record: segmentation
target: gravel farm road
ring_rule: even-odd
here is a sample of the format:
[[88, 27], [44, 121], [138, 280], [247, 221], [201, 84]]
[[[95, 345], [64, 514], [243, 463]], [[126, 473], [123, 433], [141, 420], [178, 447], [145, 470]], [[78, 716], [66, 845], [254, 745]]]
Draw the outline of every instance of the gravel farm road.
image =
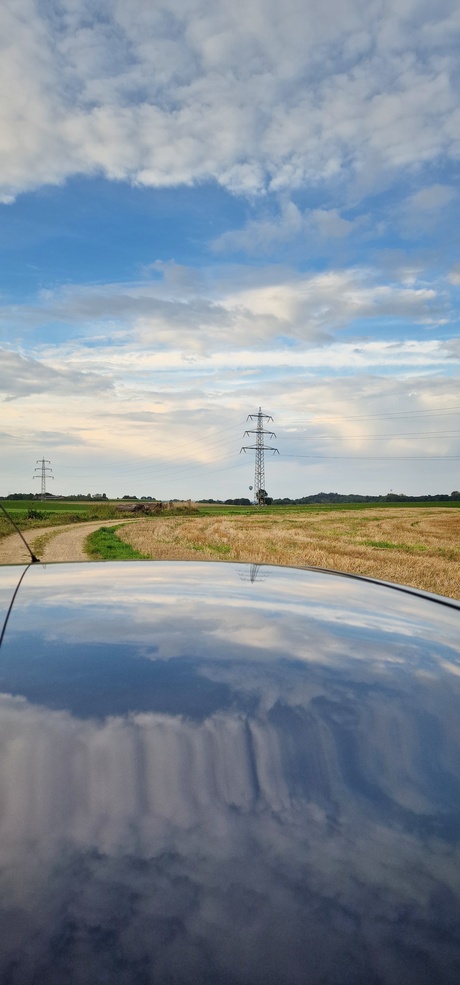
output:
[[[21, 532], [33, 551], [43, 563], [51, 562], [88, 561], [88, 557], [84, 550], [84, 543], [88, 535], [101, 527], [121, 525], [118, 519], [40, 528], [31, 528]], [[19, 535], [15, 533], [0, 540], [0, 564], [8, 564], [27, 563], [30, 558]]]

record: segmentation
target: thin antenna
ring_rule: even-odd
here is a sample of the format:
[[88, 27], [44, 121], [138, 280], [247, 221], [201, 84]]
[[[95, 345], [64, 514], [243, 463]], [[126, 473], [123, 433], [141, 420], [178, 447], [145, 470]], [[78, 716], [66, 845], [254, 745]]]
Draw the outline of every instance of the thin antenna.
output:
[[257, 414], [248, 415], [247, 420], [257, 420], [257, 428], [252, 430], [245, 431], [245, 435], [256, 434], [256, 444], [251, 446], [242, 446], [241, 451], [255, 450], [255, 456], [254, 503], [259, 506], [265, 505], [265, 496], [266, 498], [265, 482], [264, 451], [271, 451], [275, 454], [280, 454], [278, 449], [264, 444], [264, 436], [267, 435], [271, 438], [276, 437], [275, 433], [264, 429], [263, 424], [264, 419], [268, 421], [274, 421], [270, 415], [263, 414], [260, 406]]
[[39, 472], [39, 475], [33, 475], [33, 478], [41, 478], [41, 492], [40, 497], [42, 501], [46, 499], [46, 479], [49, 478], [54, 479], [50, 461], [43, 458], [41, 460], [37, 460], [37, 466], [34, 471], [35, 473]]
[[31, 558], [32, 563], [40, 563], [40, 559], [35, 556], [19, 528], [15, 522], [4, 507], [0, 501], [0, 508], [11, 523], [21, 538]]
[[26, 573], [29, 569], [30, 565], [26, 565], [28, 566], [23, 570], [10, 602], [5, 618], [2, 630], [0, 636], [0, 647], [2, 645], [8, 623], [15, 601], [23, 580]]

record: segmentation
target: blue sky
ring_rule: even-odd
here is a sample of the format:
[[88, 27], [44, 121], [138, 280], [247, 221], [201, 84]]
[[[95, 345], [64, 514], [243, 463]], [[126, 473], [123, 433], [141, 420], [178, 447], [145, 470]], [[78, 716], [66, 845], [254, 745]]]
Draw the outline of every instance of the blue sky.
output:
[[35, 462], [43, 456], [52, 462], [55, 493], [99, 492], [185, 498], [245, 496], [253, 480], [252, 456], [240, 455], [247, 415], [261, 408], [273, 416], [280, 457], [266, 459], [266, 487], [273, 496], [301, 496], [318, 491], [434, 493], [458, 488], [460, 463], [458, 302], [460, 282], [458, 170], [460, 131], [458, 52], [460, 15], [457, 2], [327, 0], [247, 0], [230, 5], [222, 0], [171, 0], [166, 4], [135, 0], [16, 0], [2, 6], [0, 28], [3, 39], [0, 145], [0, 369], [2, 465], [1, 493], [32, 489]]

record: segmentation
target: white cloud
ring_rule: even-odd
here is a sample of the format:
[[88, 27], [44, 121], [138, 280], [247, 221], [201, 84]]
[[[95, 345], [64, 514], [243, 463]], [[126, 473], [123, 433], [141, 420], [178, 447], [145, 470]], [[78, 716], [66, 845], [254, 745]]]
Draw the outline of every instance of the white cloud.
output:
[[460, 338], [450, 338], [452, 339], [445, 340], [442, 345], [443, 350], [448, 356], [450, 358], [457, 360], [460, 358]]
[[356, 222], [352, 222], [343, 218], [336, 209], [325, 210], [323, 209], [312, 210], [310, 218], [312, 224], [316, 229], [322, 238], [341, 239], [349, 235], [352, 230], [354, 225], [360, 224], [360, 219]]
[[363, 225], [365, 218], [361, 217], [352, 221], [343, 218], [337, 209], [307, 209], [302, 212], [293, 201], [281, 201], [280, 213], [259, 219], [249, 220], [242, 229], [225, 232], [215, 240], [212, 246], [216, 253], [241, 250], [259, 254], [269, 253], [274, 245], [301, 237], [303, 242], [314, 242], [316, 252], [320, 252], [327, 240], [341, 240], [350, 235], [355, 228]]
[[69, 369], [61, 365], [57, 368], [40, 360], [13, 351], [2, 349], [0, 353], [0, 394], [8, 400], [27, 397], [33, 394], [55, 394], [66, 395], [70, 392], [83, 396], [105, 392], [112, 387], [112, 381], [107, 377], [94, 372], [92, 367], [84, 371], [80, 369]]
[[283, 202], [279, 215], [275, 216], [268, 215], [266, 218], [250, 220], [246, 223], [245, 227], [239, 230], [231, 230], [224, 233], [216, 239], [212, 245], [215, 252], [220, 252], [245, 250], [259, 253], [270, 252], [273, 245], [293, 238], [305, 232], [305, 216], [292, 201]]
[[430, 211], [439, 209], [449, 204], [456, 195], [455, 189], [449, 186], [444, 186], [439, 184], [435, 184], [421, 189], [411, 197], [410, 204], [413, 209], [420, 209], [424, 211]]
[[310, 377], [314, 374], [392, 370], [400, 375], [403, 371], [413, 373], [423, 369], [431, 371], [447, 367], [450, 361], [459, 362], [459, 354], [455, 348], [438, 340], [423, 341], [409, 339], [399, 343], [380, 341], [334, 343], [327, 345], [311, 345], [304, 349], [267, 348], [236, 348], [232, 351], [196, 354], [191, 358], [181, 350], [149, 351], [142, 343], [89, 349], [77, 344], [64, 346], [57, 357], [52, 349], [43, 352], [43, 360], [52, 366], [66, 365], [81, 373], [91, 367], [104, 365], [111, 376], [127, 391], [148, 395], [152, 393], [152, 388], [168, 391], [172, 386], [176, 391], [182, 385], [189, 395], [215, 385], [216, 374], [222, 391], [233, 388], [235, 374], [242, 372], [281, 378], [291, 370], [296, 370]]
[[[96, 359], [97, 344], [110, 347], [125, 346], [134, 354], [139, 348], [156, 354], [173, 349], [190, 356], [246, 348], [258, 349], [261, 345], [291, 342], [309, 344], [330, 340], [335, 332], [353, 325], [355, 332], [361, 320], [403, 320], [417, 326], [438, 326], [449, 320], [449, 295], [437, 285], [430, 286], [415, 279], [410, 283], [381, 283], [373, 270], [358, 268], [301, 274], [287, 267], [271, 266], [246, 270], [226, 268], [204, 272], [201, 279], [185, 268], [170, 264], [154, 264], [155, 271], [162, 275], [161, 279], [122, 284], [83, 285], [44, 292], [38, 304], [15, 306], [14, 319], [18, 327], [54, 323], [72, 325], [77, 337], [91, 336], [91, 365], [100, 373], [104, 372], [105, 358]], [[0, 318], [9, 326], [13, 313], [7, 305], [0, 313]], [[363, 333], [370, 334], [367, 323]]]
[[405, 238], [418, 238], [429, 233], [434, 233], [441, 223], [450, 222], [451, 218], [451, 212], [448, 208], [458, 196], [455, 189], [448, 185], [434, 184], [422, 188], [405, 200], [399, 207], [396, 223]]
[[228, 4], [220, 0], [176, 0], [148, 5], [142, 0], [112, 0], [101, 7], [78, 0], [42, 5], [32, 0], [18, 0], [1, 8], [0, 28], [9, 45], [3, 53], [0, 192], [5, 202], [22, 190], [65, 180], [70, 174], [102, 172], [106, 177], [159, 186], [215, 179], [233, 191], [254, 194], [268, 187], [281, 190], [333, 177], [338, 183], [351, 176], [376, 184], [387, 169], [416, 168], [441, 158], [457, 158], [460, 151], [455, 67], [458, 21], [449, 2], [437, 4], [435, 17], [421, 0], [415, 0], [408, 9], [387, 0], [383, 7], [347, 0], [326, 9], [320, 0], [301, 5], [295, 0], [282, 4], [248, 0]]
[[412, 287], [376, 283], [370, 271], [358, 269], [340, 271], [331, 270], [324, 273], [280, 279], [273, 278], [271, 284], [244, 288], [227, 298], [225, 303], [235, 307], [242, 306], [260, 317], [271, 315], [278, 319], [280, 328], [286, 335], [305, 340], [326, 337], [333, 331], [362, 319], [385, 318], [396, 318], [413, 320], [426, 324], [438, 323], [444, 319], [443, 299], [438, 297], [435, 290], [424, 286]]

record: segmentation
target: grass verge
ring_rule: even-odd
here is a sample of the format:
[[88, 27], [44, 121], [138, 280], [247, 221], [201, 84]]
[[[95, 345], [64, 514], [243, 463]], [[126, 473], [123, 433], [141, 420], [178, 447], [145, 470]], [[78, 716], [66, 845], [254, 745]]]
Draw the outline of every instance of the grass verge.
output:
[[146, 559], [148, 556], [140, 552], [127, 543], [119, 539], [116, 532], [121, 527], [102, 527], [89, 535], [85, 542], [85, 549], [91, 559], [98, 560], [127, 560]]
[[[93, 520], [100, 520], [115, 519], [119, 515], [115, 507], [103, 504], [82, 509], [80, 513], [74, 512], [66, 512], [62, 510], [55, 512], [48, 509], [35, 508], [27, 511], [12, 509], [7, 502], [6, 507], [10, 516], [21, 530], [40, 528], [44, 526], [61, 526], [87, 522]], [[14, 528], [5, 515], [0, 513], [0, 539], [14, 533]], [[41, 504], [35, 504], [35, 507], [41, 507]]]

